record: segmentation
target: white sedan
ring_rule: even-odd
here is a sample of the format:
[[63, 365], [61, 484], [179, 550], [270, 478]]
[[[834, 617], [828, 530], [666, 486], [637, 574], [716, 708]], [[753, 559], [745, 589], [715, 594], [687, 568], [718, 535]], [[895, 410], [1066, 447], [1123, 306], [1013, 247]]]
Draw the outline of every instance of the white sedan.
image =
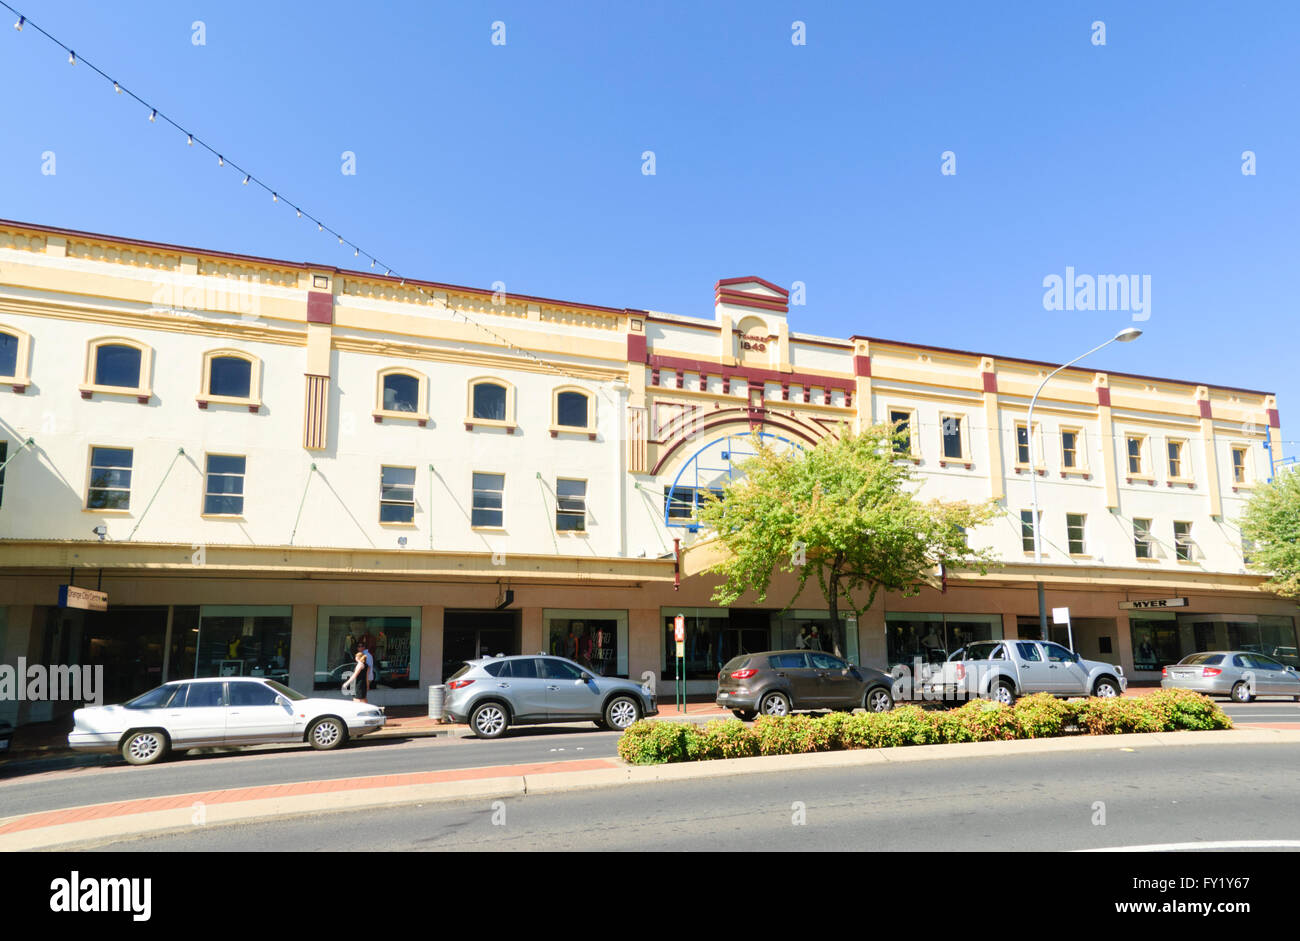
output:
[[167, 683], [123, 704], [81, 708], [74, 712], [74, 727], [68, 738], [70, 748], [89, 751], [120, 752], [128, 763], [149, 765], [171, 750], [184, 751], [190, 748], [307, 741], [314, 749], [329, 750], [383, 727], [386, 720], [381, 707], [339, 699], [309, 698], [271, 679], [244, 677], [186, 679]]

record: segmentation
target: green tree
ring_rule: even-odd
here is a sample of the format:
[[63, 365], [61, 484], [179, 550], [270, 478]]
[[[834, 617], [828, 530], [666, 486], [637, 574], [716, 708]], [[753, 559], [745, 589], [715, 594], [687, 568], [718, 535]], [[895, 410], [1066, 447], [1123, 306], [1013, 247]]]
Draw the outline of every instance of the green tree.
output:
[[[829, 608], [832, 625], [837, 623], [842, 602], [860, 618], [882, 590], [915, 596], [932, 579], [937, 566], [975, 568], [983, 575], [994, 558], [989, 550], [972, 550], [967, 544], [965, 531], [992, 518], [993, 503], [923, 501], [917, 496], [910, 464], [895, 457], [903, 436], [880, 424], [856, 434], [846, 430], [841, 436], [828, 436], [811, 449], [779, 451], [756, 438], [756, 456], [743, 463], [744, 478], [726, 487], [721, 499], [709, 497], [699, 511], [699, 523], [712, 529], [725, 556], [706, 570], [724, 576], [712, 599], [725, 606], [751, 589], [762, 603], [776, 571], [797, 573], [797, 588], [786, 609], [803, 593], [810, 575], [815, 577]], [[854, 595], [866, 595], [860, 607]]]
[[1254, 544], [1249, 553], [1249, 569], [1270, 576], [1267, 587], [1281, 597], [1300, 598], [1300, 470], [1278, 475], [1272, 482], [1257, 488], [1246, 506], [1240, 524], [1242, 536]]

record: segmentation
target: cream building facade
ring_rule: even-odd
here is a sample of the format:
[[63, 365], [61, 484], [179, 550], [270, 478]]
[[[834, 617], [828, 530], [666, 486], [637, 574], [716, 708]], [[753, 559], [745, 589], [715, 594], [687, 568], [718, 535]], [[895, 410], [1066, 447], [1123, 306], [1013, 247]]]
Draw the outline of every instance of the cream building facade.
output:
[[[1052, 380], [1026, 428], [1028, 398], [1054, 365], [857, 336], [840, 340], [792, 331], [787, 290], [755, 277], [719, 280], [711, 316], [694, 317], [565, 302], [17, 223], [0, 223], [0, 426], [6, 463], [0, 500], [0, 645], [5, 663], [104, 663], [110, 701], [175, 677], [232, 673], [279, 676], [300, 689], [328, 688], [351, 647], [366, 642], [382, 662], [377, 702], [413, 703], [470, 655], [546, 650], [573, 656], [601, 672], [670, 682], [676, 671], [666, 633], [675, 613], [688, 617], [687, 687], [703, 693], [731, 654], [807, 641], [873, 666], [907, 663], [982, 637], [1024, 636], [1038, 631], [1035, 583], [1045, 582], [1051, 607], [1070, 606], [1075, 647], [1085, 656], [1118, 661], [1136, 680], [1158, 677], [1160, 664], [1205, 646], [1248, 645], [1295, 660], [1295, 606], [1268, 595], [1246, 570], [1237, 519], [1249, 494], [1282, 456], [1277, 403], [1268, 392], [1073, 368]], [[882, 598], [862, 621], [830, 625], [814, 587], [786, 611], [790, 581], [778, 580], [767, 602], [720, 609], [710, 601], [707, 537], [691, 521], [694, 503], [735, 476], [756, 432], [783, 447], [805, 447], [842, 427], [893, 421], [909, 431], [906, 452], [925, 496], [998, 501], [1001, 516], [970, 539], [995, 549], [1003, 564], [986, 576], [957, 572], [916, 598]], [[1045, 558], [1037, 567], [1027, 549], [1031, 477], [1038, 479]], [[59, 606], [61, 585], [105, 591], [106, 612]], [[54, 717], [69, 704], [10, 701], [0, 711], [25, 722]]]

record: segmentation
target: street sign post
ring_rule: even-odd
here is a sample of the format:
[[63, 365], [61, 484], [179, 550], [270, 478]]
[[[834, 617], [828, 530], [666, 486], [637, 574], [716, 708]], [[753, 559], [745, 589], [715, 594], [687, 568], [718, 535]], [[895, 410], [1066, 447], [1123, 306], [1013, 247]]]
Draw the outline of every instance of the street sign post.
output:
[[1068, 648], [1072, 651], [1074, 650], [1069, 608], [1067, 607], [1052, 608], [1053, 623], [1058, 624], [1065, 624], [1067, 628]]
[[684, 615], [678, 614], [674, 619], [674, 632], [676, 651], [676, 662], [675, 703], [680, 713], [685, 713], [686, 697], [684, 670], [685, 644], [685, 620]]

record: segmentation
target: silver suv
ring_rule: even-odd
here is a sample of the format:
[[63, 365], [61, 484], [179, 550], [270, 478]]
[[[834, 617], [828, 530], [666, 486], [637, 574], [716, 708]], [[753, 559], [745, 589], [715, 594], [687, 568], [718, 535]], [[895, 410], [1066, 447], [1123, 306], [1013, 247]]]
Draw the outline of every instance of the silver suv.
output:
[[448, 679], [443, 718], [469, 725], [478, 738], [499, 738], [510, 725], [519, 725], [590, 720], [603, 729], [622, 731], [641, 717], [658, 715], [654, 693], [647, 687], [625, 679], [595, 676], [571, 660], [541, 654], [477, 659], [469, 661]]

